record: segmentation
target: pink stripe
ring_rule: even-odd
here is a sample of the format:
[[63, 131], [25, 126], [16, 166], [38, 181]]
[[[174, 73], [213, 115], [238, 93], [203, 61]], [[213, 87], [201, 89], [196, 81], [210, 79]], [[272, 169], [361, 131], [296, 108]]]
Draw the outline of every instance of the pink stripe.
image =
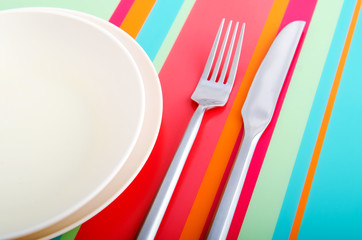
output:
[[121, 0], [111, 17], [109, 21], [110, 22], [115, 25], [118, 26], [120, 26], [129, 11], [135, 0]]
[[[186, 163], [157, 235], [156, 239], [176, 239], [180, 237], [208, 166], [213, 154], [241, 82], [242, 78], [257, 42], [273, 2], [273, 0], [241, 1], [219, 1], [197, 0], [160, 74], [164, 95], [164, 131], [168, 125], [168, 132], [173, 131], [174, 133], [172, 140], [167, 149], [162, 149], [164, 155], [169, 154], [166, 159], [171, 160], [188, 122], [196, 106], [190, 99], [204, 67], [210, 48], [200, 46], [211, 46], [218, 26], [222, 18], [246, 23], [245, 35], [239, 69], [237, 74], [234, 88], [225, 107], [213, 109], [206, 113], [198, 135]], [[175, 129], [180, 129], [177, 133]]]
[[[228, 236], [228, 239], [235, 239], [238, 237], [253, 191], [263, 162], [279, 115], [292, 75], [304, 40], [305, 34], [304, 32], [298, 48], [282, 89], [279, 100], [276, 107], [274, 115], [270, 124], [261, 138], [253, 156], [241, 195]], [[306, 21], [305, 33], [307, 30], [312, 17], [317, 0], [309, 0], [303, 1], [295, 0], [291, 0], [286, 10], [286, 12], [281, 24], [280, 29], [292, 21], [301, 20]]]

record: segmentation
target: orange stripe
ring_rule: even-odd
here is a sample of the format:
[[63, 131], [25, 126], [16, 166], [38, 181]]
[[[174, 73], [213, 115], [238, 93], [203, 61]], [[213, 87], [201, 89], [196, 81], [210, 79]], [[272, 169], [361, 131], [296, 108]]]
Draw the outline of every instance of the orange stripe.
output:
[[331, 115], [333, 108], [339, 85], [342, 75], [348, 53], [357, 21], [359, 13], [361, 6], [362, 0], [358, 0], [356, 5], [351, 22], [349, 30], [343, 50], [339, 64], [334, 81], [332, 87], [329, 99], [327, 104], [326, 109], [321, 126], [309, 168], [304, 186], [301, 197], [291, 231], [290, 238], [288, 238], [292, 240], [297, 239], [303, 216], [307, 202], [313, 180], [321, 151]]
[[152, 9], [156, 1], [157, 0], [135, 0], [133, 4], [124, 20], [123, 21], [120, 27], [122, 29], [130, 35], [131, 37], [136, 38], [143, 25]]
[[283, 16], [289, 2], [289, 0], [276, 0], [273, 4], [251, 59], [232, 107], [224, 128], [222, 132], [199, 190], [190, 212], [182, 233], [180, 239], [197, 239], [202, 233], [203, 228], [208, 216], [222, 179], [235, 143], [242, 126], [241, 115], [241, 108], [245, 100], [249, 88], [258, 68], [274, 38], [276, 35]]

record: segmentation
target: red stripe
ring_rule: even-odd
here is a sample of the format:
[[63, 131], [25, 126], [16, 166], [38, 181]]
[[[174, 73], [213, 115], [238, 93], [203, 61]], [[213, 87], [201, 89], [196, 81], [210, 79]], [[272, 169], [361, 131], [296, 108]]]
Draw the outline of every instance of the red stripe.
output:
[[245, 35], [239, 68], [234, 88], [228, 102], [225, 107], [211, 110], [206, 113], [198, 135], [189, 156], [171, 201], [156, 237], [160, 239], [178, 239], [181, 235], [183, 229], [214, 151], [227, 118], [249, 61], [251, 57], [257, 41], [264, 24], [273, 1], [258, 0], [254, 1], [243, 1], [237, 0], [221, 1], [197, 0], [160, 74], [164, 95], [164, 119], [165, 140], [163, 148], [158, 150], [164, 151], [165, 163], [169, 164], [181, 138], [188, 122], [197, 104], [192, 103], [190, 97], [198, 82], [206, 61], [219, 25], [222, 18], [235, 21], [246, 22]]

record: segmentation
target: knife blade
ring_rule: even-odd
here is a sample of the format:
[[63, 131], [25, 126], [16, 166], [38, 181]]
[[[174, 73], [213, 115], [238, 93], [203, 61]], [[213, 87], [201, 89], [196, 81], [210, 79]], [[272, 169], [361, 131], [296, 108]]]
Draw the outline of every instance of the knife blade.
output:
[[241, 192], [254, 150], [261, 136], [271, 121], [280, 93], [303, 31], [305, 25], [305, 21], [296, 21], [290, 23], [282, 29], [275, 39], [270, 47], [255, 76], [248, 93], [241, 112], [244, 126], [243, 139], [236, 158], [220, 203], [212, 225], [208, 235], [208, 239], [226, 239], [230, 226]]

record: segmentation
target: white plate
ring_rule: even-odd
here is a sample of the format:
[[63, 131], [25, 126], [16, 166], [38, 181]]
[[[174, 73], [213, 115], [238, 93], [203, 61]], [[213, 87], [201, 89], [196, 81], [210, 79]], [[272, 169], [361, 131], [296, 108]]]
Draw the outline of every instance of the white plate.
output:
[[143, 84], [140, 73], [133, 59], [125, 47], [110, 33], [97, 25], [70, 14], [32, 8], [4, 11], [0, 13], [0, 167], [0, 239], [23, 236], [48, 227], [73, 214], [95, 197], [112, 180], [131, 153], [142, 127], [145, 103]]
[[135, 40], [119, 28], [102, 19], [80, 12], [64, 9], [44, 8], [48, 11], [53, 12], [65, 12], [73, 14], [93, 22], [107, 30], [115, 36], [128, 50], [139, 67], [145, 90], [146, 103], [145, 110], [144, 120], [141, 132], [136, 144], [130, 156], [124, 165], [108, 185], [94, 198], [81, 208], [66, 218], [49, 227], [30, 235], [25, 236], [23, 239], [41, 239], [39, 238], [49, 239], [64, 233], [74, 228], [88, 220], [102, 210], [120, 195], [129, 185], [141, 170], [150, 154], [158, 135], [162, 116], [162, 94], [158, 76], [152, 63], [144, 51]]

